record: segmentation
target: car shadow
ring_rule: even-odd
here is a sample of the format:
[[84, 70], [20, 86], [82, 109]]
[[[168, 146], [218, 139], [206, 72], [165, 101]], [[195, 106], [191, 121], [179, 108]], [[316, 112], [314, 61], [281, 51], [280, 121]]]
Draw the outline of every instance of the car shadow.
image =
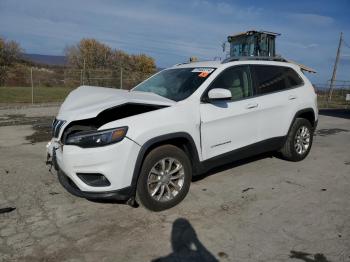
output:
[[172, 253], [164, 257], [157, 258], [151, 261], [154, 262], [179, 262], [177, 261], [186, 262], [215, 262], [219, 261], [215, 257], [200, 241], [194, 229], [188, 220], [184, 218], [177, 218], [173, 223], [172, 229], [171, 236]]
[[127, 204], [127, 201], [123, 200], [107, 199], [94, 199], [84, 198], [90, 202], [105, 204]]
[[215, 174], [221, 172], [240, 166], [253, 162], [267, 158], [272, 158], [276, 157], [277, 158], [281, 158], [281, 157], [278, 153], [274, 152], [268, 152], [266, 153], [265, 153], [254, 156], [239, 160], [237, 160], [227, 164], [212, 168], [203, 173], [198, 174], [194, 176], [193, 175], [192, 182], [194, 182], [199, 181], [207, 177]]
[[350, 109], [320, 109], [319, 112], [320, 115], [335, 117], [347, 119], [350, 119]]

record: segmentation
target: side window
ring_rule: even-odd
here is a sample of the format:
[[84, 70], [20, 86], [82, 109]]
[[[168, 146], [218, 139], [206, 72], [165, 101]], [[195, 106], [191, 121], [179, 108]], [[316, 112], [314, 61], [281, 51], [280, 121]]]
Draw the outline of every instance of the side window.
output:
[[290, 89], [291, 88], [299, 86], [303, 84], [303, 80], [301, 78], [292, 68], [284, 67], [286, 77], [289, 84]]
[[265, 94], [299, 86], [303, 84], [303, 82], [299, 75], [291, 68], [287, 67], [258, 65], [253, 65], [252, 68], [255, 77], [255, 81], [256, 89], [258, 94]]
[[227, 69], [214, 80], [210, 88], [222, 88], [227, 89], [231, 91], [232, 96], [231, 100], [238, 100], [244, 98], [249, 97], [253, 95], [250, 71], [248, 66], [236, 66], [231, 68]]
[[264, 94], [279, 91], [288, 88], [283, 68], [278, 66], [253, 65], [252, 67], [254, 72], [256, 89], [258, 94]]

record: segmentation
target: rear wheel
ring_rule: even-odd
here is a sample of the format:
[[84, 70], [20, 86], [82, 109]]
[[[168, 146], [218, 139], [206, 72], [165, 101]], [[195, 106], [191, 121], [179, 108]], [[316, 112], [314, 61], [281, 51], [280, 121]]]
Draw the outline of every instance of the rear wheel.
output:
[[313, 128], [311, 124], [307, 119], [301, 118], [296, 118], [289, 132], [286, 140], [284, 145], [280, 151], [284, 159], [291, 161], [301, 161], [307, 156], [310, 151], [312, 145], [313, 139]]
[[137, 185], [137, 189], [136, 196], [140, 203], [147, 208], [153, 211], [161, 211], [173, 207], [183, 200], [188, 193], [192, 176], [191, 164], [186, 154], [182, 150], [175, 146], [171, 145], [163, 145], [151, 151], [146, 157], [143, 163]]

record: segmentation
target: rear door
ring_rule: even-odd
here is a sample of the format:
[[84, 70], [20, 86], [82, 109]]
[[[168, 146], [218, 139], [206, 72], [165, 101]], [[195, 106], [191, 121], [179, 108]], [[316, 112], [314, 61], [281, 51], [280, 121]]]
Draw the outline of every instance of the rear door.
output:
[[303, 83], [301, 79], [292, 68], [272, 65], [251, 65], [251, 69], [254, 81], [255, 88], [257, 95], [257, 102], [259, 105], [261, 116], [259, 119], [259, 130], [258, 130], [261, 140], [265, 140], [271, 138], [284, 136], [287, 134], [290, 124], [291, 119], [293, 118], [296, 111], [298, 100], [298, 92], [297, 88], [302, 86]]
[[252, 81], [249, 66], [235, 66], [225, 70], [215, 79], [207, 91], [203, 94], [204, 100], [207, 98], [207, 92], [213, 88], [221, 88], [230, 89], [233, 99], [224, 101], [216, 101], [202, 102], [200, 105], [201, 125], [200, 127], [201, 133], [202, 153], [204, 160], [255, 143], [259, 140], [257, 123], [259, 119], [257, 99], [253, 97], [253, 92]]

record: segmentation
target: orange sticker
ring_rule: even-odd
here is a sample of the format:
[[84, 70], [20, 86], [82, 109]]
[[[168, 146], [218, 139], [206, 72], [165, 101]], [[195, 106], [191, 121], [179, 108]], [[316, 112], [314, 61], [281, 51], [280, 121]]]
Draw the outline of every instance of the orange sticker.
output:
[[201, 72], [198, 76], [204, 78], [208, 76], [209, 74], [209, 72], [206, 72], [205, 71]]

